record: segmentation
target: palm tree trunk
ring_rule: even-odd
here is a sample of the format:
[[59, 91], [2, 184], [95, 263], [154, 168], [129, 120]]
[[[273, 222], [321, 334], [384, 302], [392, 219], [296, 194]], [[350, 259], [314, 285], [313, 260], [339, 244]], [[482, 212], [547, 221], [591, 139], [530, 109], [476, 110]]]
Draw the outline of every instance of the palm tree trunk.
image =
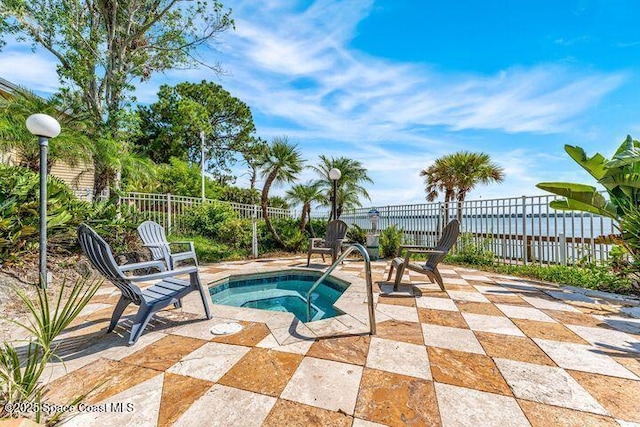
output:
[[307, 207], [307, 203], [303, 204], [300, 222], [299, 229], [302, 233], [303, 232], [306, 226], [307, 220], [307, 214], [308, 212]]
[[276, 170], [270, 173], [267, 178], [264, 185], [261, 197], [261, 204], [263, 216], [268, 229], [271, 233], [278, 244], [285, 248], [287, 247], [275, 229], [272, 223], [268, 213], [268, 194], [270, 187], [275, 179], [278, 171]]

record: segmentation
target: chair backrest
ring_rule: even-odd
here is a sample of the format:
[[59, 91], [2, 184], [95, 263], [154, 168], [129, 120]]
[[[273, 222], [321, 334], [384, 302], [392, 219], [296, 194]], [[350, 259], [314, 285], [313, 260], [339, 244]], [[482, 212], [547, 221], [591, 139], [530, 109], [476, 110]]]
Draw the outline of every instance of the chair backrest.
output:
[[[164, 228], [159, 224], [153, 221], [148, 220], [140, 224], [137, 229], [139, 235], [144, 244], [162, 244], [168, 246], [168, 242], [166, 236]], [[160, 247], [149, 247], [154, 260], [164, 259], [164, 253]]]
[[456, 242], [459, 235], [459, 231], [460, 225], [458, 220], [454, 218], [443, 230], [442, 235], [435, 249], [444, 253], [440, 254], [436, 254], [429, 256], [425, 265], [426, 268], [434, 268], [441, 261]]
[[140, 303], [141, 290], [123, 275], [118, 266], [114, 258], [111, 250], [107, 242], [102, 239], [92, 228], [83, 223], [78, 228], [78, 239], [80, 246], [94, 268], [121, 290], [123, 295], [135, 303]]
[[340, 220], [333, 220], [327, 224], [326, 234], [324, 239], [325, 241], [325, 247], [332, 247], [336, 244], [339, 239], [344, 239], [347, 231], [348, 225], [344, 222]]

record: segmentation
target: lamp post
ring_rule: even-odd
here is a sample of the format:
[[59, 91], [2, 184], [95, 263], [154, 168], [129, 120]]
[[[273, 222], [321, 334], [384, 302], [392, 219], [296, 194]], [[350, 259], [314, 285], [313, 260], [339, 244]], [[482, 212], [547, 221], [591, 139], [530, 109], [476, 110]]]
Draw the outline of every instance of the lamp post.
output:
[[329, 172], [329, 177], [332, 181], [332, 195], [331, 199], [332, 203], [332, 216], [333, 220], [337, 220], [337, 182], [341, 176], [341, 171], [336, 168], [332, 168]]
[[33, 135], [38, 136], [40, 148], [40, 199], [39, 214], [40, 224], [39, 266], [40, 281], [42, 288], [47, 289], [46, 251], [47, 235], [46, 225], [47, 205], [47, 161], [48, 139], [53, 138], [59, 135], [61, 131], [60, 124], [52, 117], [45, 114], [35, 114], [28, 117], [26, 121], [26, 127]]
[[205, 132], [201, 130], [200, 134], [201, 142], [201, 194], [202, 202], [206, 201], [205, 200]]

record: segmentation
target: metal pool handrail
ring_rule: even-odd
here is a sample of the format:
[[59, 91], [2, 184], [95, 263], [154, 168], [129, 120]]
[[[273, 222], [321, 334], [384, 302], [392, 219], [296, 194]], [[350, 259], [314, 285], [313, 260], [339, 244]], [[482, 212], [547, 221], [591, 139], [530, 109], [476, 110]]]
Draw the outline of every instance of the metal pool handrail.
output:
[[306, 296], [307, 310], [307, 322], [309, 322], [311, 318], [311, 302], [310, 297], [312, 293], [330, 274], [350, 253], [356, 250], [362, 254], [365, 262], [365, 275], [367, 287], [367, 295], [370, 330], [370, 334], [375, 336], [376, 332], [375, 316], [373, 302], [373, 288], [371, 274], [371, 264], [369, 254], [363, 246], [359, 244], [353, 244], [346, 249], [343, 253], [311, 287]]

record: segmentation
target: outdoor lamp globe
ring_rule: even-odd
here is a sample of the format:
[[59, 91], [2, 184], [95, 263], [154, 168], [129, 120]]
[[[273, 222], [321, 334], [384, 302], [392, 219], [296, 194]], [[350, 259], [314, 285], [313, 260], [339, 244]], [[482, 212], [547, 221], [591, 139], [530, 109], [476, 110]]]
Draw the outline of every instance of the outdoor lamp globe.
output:
[[330, 179], [335, 181], [341, 178], [341, 172], [340, 170], [336, 168], [332, 168], [329, 172], [329, 177]]
[[61, 127], [57, 120], [50, 116], [45, 114], [37, 113], [39, 114], [34, 114], [28, 117], [26, 121], [26, 128], [34, 135], [49, 138], [53, 138], [59, 135], [61, 131]]

